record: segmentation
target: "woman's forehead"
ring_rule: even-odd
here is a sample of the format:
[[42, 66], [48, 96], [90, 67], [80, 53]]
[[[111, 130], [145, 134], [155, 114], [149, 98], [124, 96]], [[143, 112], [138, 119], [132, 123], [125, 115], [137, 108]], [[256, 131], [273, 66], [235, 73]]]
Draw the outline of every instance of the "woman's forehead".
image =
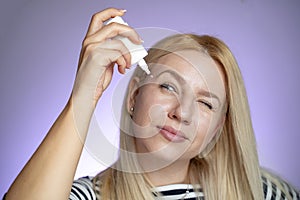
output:
[[160, 58], [157, 63], [151, 64], [151, 71], [154, 76], [160, 75], [165, 73], [181, 81], [184, 80], [186, 83], [197, 86], [201, 86], [205, 85], [212, 90], [224, 90], [225, 92], [224, 81], [222, 71], [218, 65], [211, 57], [204, 53], [194, 50], [185, 50], [171, 53]]
[[200, 73], [205, 75], [207, 72], [212, 73], [219, 73], [219, 67], [213, 59], [208, 55], [202, 52], [194, 50], [181, 50], [183, 51], [179, 51], [168, 54], [158, 59], [157, 63], [172, 68], [177, 71], [181, 71], [183, 70], [188, 73], [196, 73], [194, 72]]

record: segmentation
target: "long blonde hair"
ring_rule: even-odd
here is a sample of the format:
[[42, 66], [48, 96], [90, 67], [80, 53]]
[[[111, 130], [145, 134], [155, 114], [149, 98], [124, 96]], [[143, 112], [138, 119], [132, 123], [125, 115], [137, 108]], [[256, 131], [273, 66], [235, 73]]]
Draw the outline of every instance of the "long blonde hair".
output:
[[[247, 97], [241, 73], [234, 57], [228, 47], [220, 40], [214, 37], [205, 35], [201, 36], [190, 34], [178, 34], [163, 39], [151, 48], [148, 55], [145, 59], [147, 63], [153, 63], [163, 56], [180, 50], [191, 49], [207, 53], [220, 66], [224, 73], [227, 103], [226, 116], [225, 122], [223, 128], [217, 138], [215, 138], [216, 142], [212, 142], [202, 154], [190, 160], [189, 175], [192, 184], [201, 184], [206, 199], [214, 200], [221, 199], [228, 199], [232, 200], [245, 199], [253, 199], [258, 200], [263, 199], [263, 190], [254, 134], [253, 131]], [[114, 165], [103, 172], [99, 173], [95, 178], [95, 185], [99, 186], [98, 199], [153, 199], [151, 188], [151, 184], [139, 170], [139, 166], [133, 152], [135, 152], [134, 142], [134, 138], [123, 131], [130, 131], [130, 116], [124, 102], [121, 118], [120, 155], [118, 160]], [[137, 67], [133, 76], [144, 77], [145, 73]]]

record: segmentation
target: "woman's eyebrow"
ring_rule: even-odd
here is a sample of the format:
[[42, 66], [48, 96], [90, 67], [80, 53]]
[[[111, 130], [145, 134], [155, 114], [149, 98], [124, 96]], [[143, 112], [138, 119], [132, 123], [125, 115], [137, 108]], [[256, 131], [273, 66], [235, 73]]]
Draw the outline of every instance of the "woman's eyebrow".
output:
[[179, 75], [176, 71], [172, 70], [166, 70], [161, 72], [156, 76], [158, 77], [166, 73], [170, 74], [171, 75], [177, 80], [182, 83], [185, 83], [186, 82], [183, 77]]
[[198, 95], [207, 97], [208, 98], [215, 98], [221, 106], [221, 102], [218, 96], [215, 94], [211, 92], [204, 90], [202, 90], [198, 92]]

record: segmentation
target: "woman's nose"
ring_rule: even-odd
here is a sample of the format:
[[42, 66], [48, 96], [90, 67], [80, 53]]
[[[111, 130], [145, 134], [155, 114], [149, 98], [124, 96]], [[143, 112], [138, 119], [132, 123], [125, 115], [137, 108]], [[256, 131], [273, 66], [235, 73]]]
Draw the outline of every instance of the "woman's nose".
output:
[[178, 121], [183, 123], [186, 125], [187, 125], [191, 124], [193, 116], [194, 110], [193, 105], [191, 101], [186, 101], [186, 100], [184, 101], [177, 101], [177, 103], [173, 106], [168, 115], [172, 119], [178, 120]]

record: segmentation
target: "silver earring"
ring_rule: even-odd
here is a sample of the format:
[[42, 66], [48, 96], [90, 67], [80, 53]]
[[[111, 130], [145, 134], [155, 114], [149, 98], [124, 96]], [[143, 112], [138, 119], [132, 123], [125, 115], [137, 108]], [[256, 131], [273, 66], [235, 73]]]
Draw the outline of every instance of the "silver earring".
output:
[[134, 109], [132, 106], [130, 109], [130, 113], [129, 114], [132, 119]]

